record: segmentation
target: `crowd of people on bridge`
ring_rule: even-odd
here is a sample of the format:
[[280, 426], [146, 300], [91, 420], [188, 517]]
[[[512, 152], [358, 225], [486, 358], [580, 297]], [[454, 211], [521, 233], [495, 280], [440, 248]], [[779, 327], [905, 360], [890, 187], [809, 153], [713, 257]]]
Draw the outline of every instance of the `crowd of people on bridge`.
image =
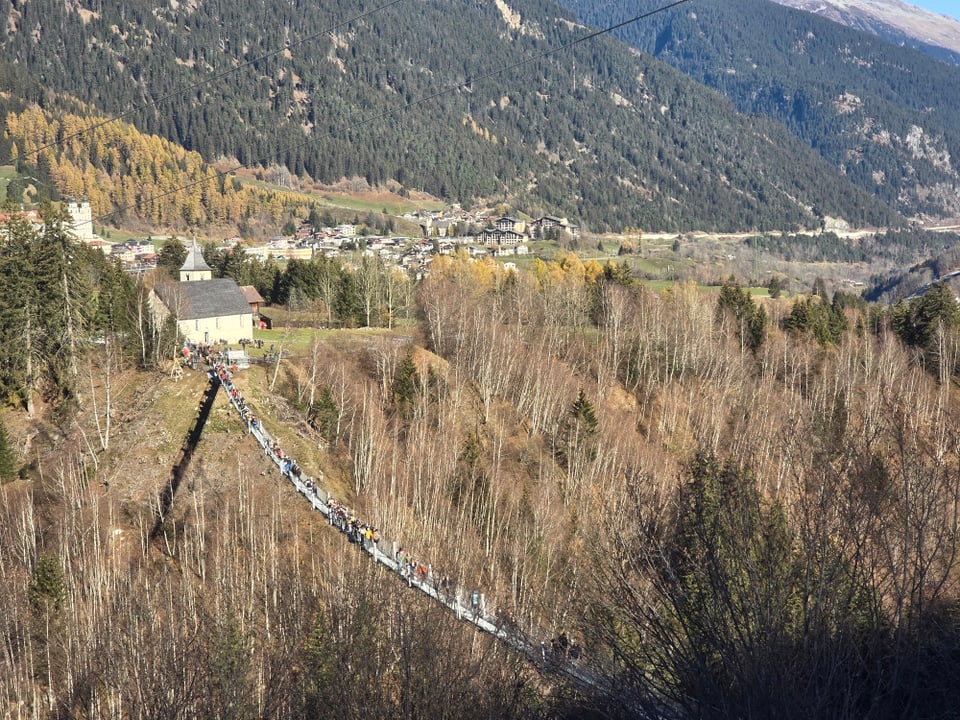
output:
[[[212, 372], [229, 395], [231, 403], [247, 424], [248, 428], [266, 453], [275, 461], [282, 473], [289, 477], [299, 489], [304, 488], [318, 502], [317, 506], [332, 525], [345, 534], [350, 542], [358, 545], [382, 563], [395, 570], [410, 586], [417, 585], [420, 589], [432, 594], [457, 612], [459, 617], [464, 609], [475, 620], [482, 619], [494, 627], [513, 633], [518, 631], [516, 620], [512, 613], [498, 612], [495, 618], [486, 618], [484, 596], [476, 588], [470, 592], [465, 606], [460, 603], [455, 584], [449, 576], [436, 573], [432, 565], [414, 557], [410, 552], [394, 544], [392, 554], [384, 553], [379, 550], [381, 539], [379, 528], [363, 520], [351, 509], [322, 490], [315, 478], [304, 473], [296, 461], [284, 451], [277, 440], [270, 437], [255, 416], [232, 380], [232, 370], [226, 363], [226, 353], [213, 351], [209, 346], [189, 347], [189, 353], [195, 353], [212, 367]], [[564, 634], [561, 641], [554, 640], [551, 645], [541, 644], [541, 651], [546, 659], [548, 655], [572, 657]], [[383, 562], [388, 557], [393, 563]], [[579, 648], [574, 655], [579, 657]]]
[[326, 504], [329, 509], [328, 519], [330, 523], [348, 536], [349, 541], [361, 545], [370, 550], [380, 542], [380, 534], [379, 529], [360, 519], [345, 505], [333, 497], [329, 497]]
[[[232, 380], [232, 372], [220, 354], [206, 355], [222, 387], [226, 390], [235, 409], [248, 424], [248, 428], [257, 438], [264, 450], [273, 458], [283, 473], [293, 480], [296, 480], [321, 502], [330, 524], [345, 534], [350, 542], [360, 545], [370, 552], [379, 545], [381, 536], [379, 528], [363, 520], [346, 505], [331, 496], [321, 497], [321, 489], [314, 478], [305, 474], [295, 460], [286, 453], [276, 439], [271, 439], [263, 429]], [[453, 584], [448, 576], [435, 577], [431, 564], [415, 561], [411, 554], [402, 548], [398, 548], [393, 557], [398, 573], [411, 584], [415, 581], [422, 585], [428, 585], [447, 597], [452, 597]]]
[[230, 369], [227, 365], [227, 351], [228, 343], [223, 339], [214, 344], [206, 343], [197, 343], [186, 341], [180, 352], [180, 362], [194, 370], [199, 370], [200, 365], [214, 366], [221, 364]]
[[211, 362], [221, 385], [229, 395], [231, 402], [246, 423], [251, 431], [255, 430], [259, 428], [259, 422], [237, 388], [232, 382], [232, 376], [230, 371], [221, 359]]

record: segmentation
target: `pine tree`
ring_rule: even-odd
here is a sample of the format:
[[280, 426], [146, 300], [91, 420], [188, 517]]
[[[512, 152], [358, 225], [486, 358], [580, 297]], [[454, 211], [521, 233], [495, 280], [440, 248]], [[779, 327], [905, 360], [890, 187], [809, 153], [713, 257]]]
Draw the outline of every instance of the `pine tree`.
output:
[[310, 420], [313, 425], [328, 443], [334, 443], [336, 439], [339, 415], [339, 411], [330, 389], [329, 385], [324, 385], [310, 410]]
[[731, 277], [721, 288], [717, 309], [717, 319], [722, 322], [726, 318], [732, 319], [738, 335], [744, 346], [754, 352], [758, 351], [764, 340], [766, 335], [767, 314], [763, 307], [756, 304], [750, 294]]
[[38, 335], [41, 366], [45, 372], [48, 392], [60, 401], [67, 401], [75, 395], [79, 375], [77, 365], [87, 327], [88, 308], [92, 306], [92, 290], [87, 279], [89, 266], [85, 250], [76, 243], [64, 227], [66, 216], [48, 204], [42, 208], [45, 229], [28, 248], [29, 258], [27, 270], [30, 274], [38, 322], [41, 329]]
[[596, 437], [599, 424], [592, 404], [581, 387], [576, 400], [571, 405], [558, 430], [555, 446], [555, 453], [558, 459], [567, 466], [568, 472], [572, 470], [578, 459], [590, 461], [595, 457], [596, 449]]
[[329, 707], [333, 696], [333, 689], [338, 681], [337, 664], [331, 639], [331, 630], [322, 610], [318, 611], [309, 635], [304, 644], [304, 662], [303, 673], [305, 689], [305, 706], [315, 712], [324, 707]]
[[581, 387], [577, 400], [573, 403], [570, 409], [570, 415], [573, 422], [577, 424], [583, 433], [591, 436], [596, 433], [598, 422], [592, 404], [586, 396], [584, 391]]

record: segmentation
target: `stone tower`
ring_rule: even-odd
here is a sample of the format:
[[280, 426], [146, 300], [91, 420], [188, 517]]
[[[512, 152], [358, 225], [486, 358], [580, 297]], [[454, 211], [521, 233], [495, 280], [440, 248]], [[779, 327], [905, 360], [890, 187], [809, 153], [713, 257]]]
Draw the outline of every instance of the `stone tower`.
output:
[[91, 206], [85, 197], [78, 202], [75, 198], [67, 204], [67, 210], [71, 218], [71, 228], [75, 236], [79, 241], [87, 243], [94, 239], [92, 215]]

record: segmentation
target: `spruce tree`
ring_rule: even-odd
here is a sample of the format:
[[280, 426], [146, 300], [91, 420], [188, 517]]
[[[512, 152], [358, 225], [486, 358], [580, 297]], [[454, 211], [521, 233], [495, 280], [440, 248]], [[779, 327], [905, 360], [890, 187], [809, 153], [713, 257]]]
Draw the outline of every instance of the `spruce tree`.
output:
[[52, 614], [59, 614], [66, 597], [66, 586], [61, 566], [58, 558], [54, 555], [44, 553], [37, 560], [29, 588], [29, 597], [32, 608], [36, 616], [42, 618]]
[[179, 277], [179, 271], [186, 259], [188, 254], [188, 250], [178, 238], [170, 237], [160, 250], [158, 257], [158, 269], [165, 269], [171, 276], [175, 278]]
[[4, 423], [0, 419], [0, 483], [12, 480], [16, 477], [17, 470], [16, 463], [16, 454]]
[[592, 404], [586, 396], [584, 391], [581, 387], [577, 400], [573, 403], [570, 409], [570, 414], [572, 421], [578, 425], [583, 433], [592, 435], [597, 431], [598, 422]]
[[567, 414], [560, 423], [555, 443], [555, 452], [558, 460], [570, 467], [577, 457], [587, 460], [591, 460], [595, 457], [596, 449], [596, 439], [599, 424], [592, 404], [581, 387], [576, 400], [571, 405]]
[[310, 409], [310, 418], [313, 425], [328, 443], [336, 442], [339, 413], [339, 409], [332, 395], [329, 385], [324, 385], [320, 392], [318, 397]]
[[725, 317], [731, 318], [741, 341], [751, 351], [756, 352], [762, 344], [766, 334], [767, 314], [763, 307], [756, 304], [750, 294], [731, 277], [723, 286], [721, 290], [716, 312], [717, 320], [722, 322]]
[[402, 414], [408, 415], [412, 412], [413, 404], [419, 392], [419, 375], [412, 354], [407, 354], [398, 369], [394, 379], [392, 390], [394, 404]]

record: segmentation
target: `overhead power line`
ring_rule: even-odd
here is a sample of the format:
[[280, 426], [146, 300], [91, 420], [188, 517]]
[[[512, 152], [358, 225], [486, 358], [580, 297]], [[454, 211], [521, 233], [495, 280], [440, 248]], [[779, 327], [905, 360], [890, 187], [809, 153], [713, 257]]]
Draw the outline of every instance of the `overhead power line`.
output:
[[[517, 61], [449, 85], [438, 90], [407, 101], [393, 109], [373, 114], [361, 119], [347, 129], [358, 128], [380, 119], [397, 115], [406, 109], [417, 106], [458, 90], [469, 87], [475, 82], [495, 77], [565, 51], [580, 44], [687, 3], [692, 0], [675, 0], [675, 1], [603, 28], [592, 31], [570, 41]], [[101, 222], [119, 213], [201, 185], [212, 180], [220, 181], [238, 171], [255, 165], [251, 162], [240, 163], [228, 170], [217, 171], [213, 174], [112, 210], [92, 219]], [[302, 142], [280, 148], [276, 152], [288, 152], [317, 142], [315, 137]], [[386, 7], [402, 0], [392, 0]]]

